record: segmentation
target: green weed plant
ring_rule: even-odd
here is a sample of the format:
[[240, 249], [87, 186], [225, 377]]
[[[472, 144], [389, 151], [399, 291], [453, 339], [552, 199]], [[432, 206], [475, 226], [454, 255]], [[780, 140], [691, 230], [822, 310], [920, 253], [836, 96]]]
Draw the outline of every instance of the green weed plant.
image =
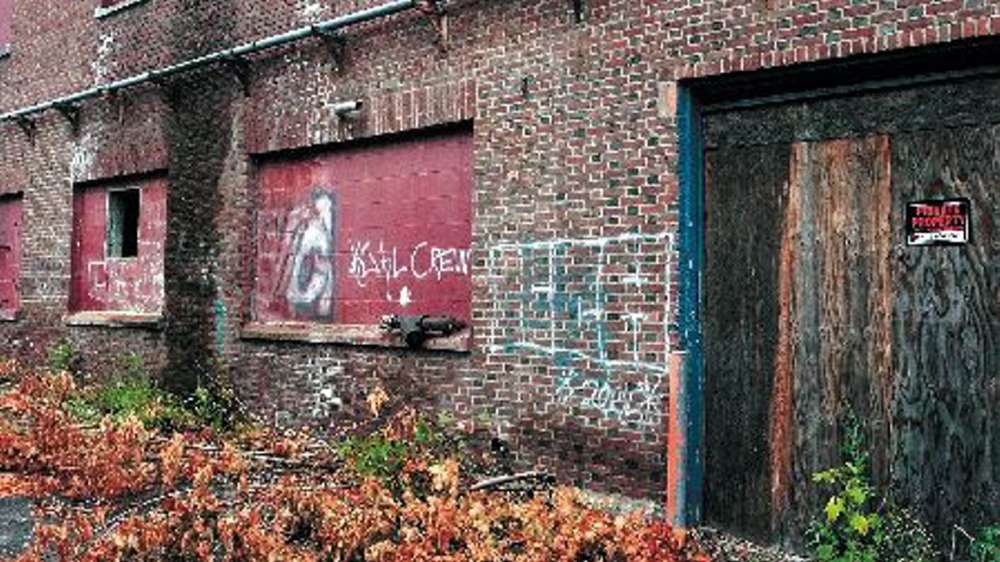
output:
[[861, 453], [847, 459], [843, 465], [813, 474], [813, 481], [833, 490], [825, 504], [823, 517], [814, 526], [814, 541], [817, 559], [821, 562], [877, 562], [880, 544], [884, 537], [882, 533], [882, 519], [873, 507], [874, 494], [867, 477], [867, 458]]
[[908, 511], [879, 496], [871, 483], [869, 471], [869, 455], [865, 446], [862, 427], [855, 416], [849, 415], [844, 446], [842, 450], [844, 462], [839, 466], [813, 474], [813, 481], [831, 492], [824, 505], [822, 516], [814, 521], [811, 531], [811, 540], [818, 562], [932, 562], [938, 558], [932, 539], [923, 524]]
[[[336, 449], [341, 458], [360, 475], [378, 479], [391, 490], [398, 491], [407, 483], [403, 481], [408, 464], [430, 464], [449, 458], [462, 459], [464, 455], [465, 441], [450, 428], [452, 421], [445, 414], [436, 420], [421, 418], [416, 420], [411, 431], [398, 432], [380, 431], [363, 436], [346, 438]], [[411, 488], [416, 483], [410, 482]]]
[[973, 562], [1000, 562], [1000, 526], [993, 526], [981, 529], [977, 534], [971, 548], [971, 554]]

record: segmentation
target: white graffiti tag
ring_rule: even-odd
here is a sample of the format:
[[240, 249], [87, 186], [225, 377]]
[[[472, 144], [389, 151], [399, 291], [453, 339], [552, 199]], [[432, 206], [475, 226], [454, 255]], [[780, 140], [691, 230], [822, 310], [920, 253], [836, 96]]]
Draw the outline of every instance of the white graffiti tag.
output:
[[601, 380], [589, 378], [571, 369], [566, 374], [558, 379], [556, 389], [557, 402], [566, 405], [577, 403], [583, 408], [600, 411], [605, 417], [623, 422], [635, 422], [648, 425], [649, 420], [659, 421], [662, 409], [660, 402], [660, 389], [662, 374], [649, 373], [644, 380], [630, 388], [624, 386], [613, 380]]
[[369, 241], [355, 241], [350, 244], [351, 259], [348, 273], [360, 287], [365, 287], [372, 278], [390, 281], [409, 278], [419, 281], [431, 278], [440, 280], [449, 275], [468, 276], [471, 250], [451, 247], [447, 248], [432, 246], [425, 242], [419, 243], [410, 251], [388, 246], [382, 242], [375, 244]]

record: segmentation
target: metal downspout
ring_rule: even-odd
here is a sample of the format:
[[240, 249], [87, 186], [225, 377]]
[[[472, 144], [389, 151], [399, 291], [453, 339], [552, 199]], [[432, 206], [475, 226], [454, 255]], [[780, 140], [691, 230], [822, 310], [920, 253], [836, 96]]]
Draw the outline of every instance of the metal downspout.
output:
[[702, 502], [704, 475], [704, 403], [701, 306], [702, 300], [702, 277], [704, 253], [704, 191], [703, 146], [700, 106], [689, 86], [680, 85], [678, 89], [679, 198], [680, 202], [679, 233], [679, 298], [677, 314], [678, 336], [681, 351], [671, 358], [670, 380], [671, 398], [668, 431], [668, 489], [667, 516], [674, 527], [687, 528], [700, 524], [702, 517]]
[[417, 6], [417, 0], [395, 0], [378, 6], [345, 15], [313, 25], [254, 41], [225, 50], [216, 52], [169, 66], [147, 72], [104, 85], [99, 86], [32, 106], [22, 108], [0, 115], [0, 122], [16, 120], [54, 108], [71, 106], [86, 99], [95, 97], [154, 80], [159, 80], [169, 76], [203, 67], [229, 59], [236, 58], [266, 49], [275, 47], [310, 37], [333, 33], [337, 30], [357, 24], [402, 12]]

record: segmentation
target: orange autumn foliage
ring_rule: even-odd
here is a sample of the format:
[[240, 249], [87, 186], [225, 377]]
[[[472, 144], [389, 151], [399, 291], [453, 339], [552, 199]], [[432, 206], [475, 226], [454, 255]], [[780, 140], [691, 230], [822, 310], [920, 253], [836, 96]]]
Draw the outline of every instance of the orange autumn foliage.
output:
[[[497, 492], [464, 492], [460, 463], [453, 459], [422, 458], [405, 464], [399, 488], [354, 474], [335, 457], [314, 453], [307, 436], [260, 430], [226, 438], [203, 434], [155, 435], [136, 420], [104, 421], [98, 429], [78, 427], [62, 405], [74, 387], [68, 374], [26, 375], [14, 391], [0, 400], [0, 473], [0, 495], [16, 494], [43, 497], [33, 543], [16, 559], [20, 562], [61, 561], [154, 561], [164, 560], [402, 562], [701, 562], [709, 560], [694, 545], [661, 521], [649, 521], [638, 515], [616, 516], [585, 506], [576, 490], [561, 487], [523, 500]], [[404, 437], [414, 424], [407, 420], [388, 426], [395, 437]]]

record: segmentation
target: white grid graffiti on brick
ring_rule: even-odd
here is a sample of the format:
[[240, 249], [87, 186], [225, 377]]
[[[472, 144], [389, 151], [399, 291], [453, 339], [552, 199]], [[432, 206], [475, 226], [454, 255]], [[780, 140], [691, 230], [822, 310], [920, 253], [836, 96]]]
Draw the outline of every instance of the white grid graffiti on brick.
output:
[[487, 252], [492, 306], [490, 328], [484, 335], [490, 352], [547, 358], [555, 379], [555, 402], [565, 406], [597, 411], [606, 418], [644, 426], [661, 424], [663, 412], [663, 386], [669, 342], [665, 323], [669, 313], [670, 259], [674, 238], [668, 233], [651, 234], [628, 234], [612, 237], [561, 239], [493, 245]]

